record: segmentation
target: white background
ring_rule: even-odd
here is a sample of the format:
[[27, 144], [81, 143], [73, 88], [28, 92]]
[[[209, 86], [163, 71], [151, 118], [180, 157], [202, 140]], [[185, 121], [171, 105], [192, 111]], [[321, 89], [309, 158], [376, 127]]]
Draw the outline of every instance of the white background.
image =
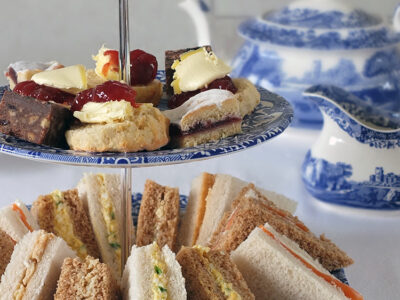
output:
[[[300, 167], [305, 154], [317, 136], [317, 132], [290, 129], [280, 136], [262, 145], [247, 151], [212, 160], [169, 167], [133, 169], [133, 188], [135, 192], [142, 192], [145, 179], [151, 178], [165, 185], [178, 186], [183, 194], [188, 194], [191, 179], [203, 171], [227, 173], [255, 183], [260, 186], [283, 194], [299, 202], [298, 216], [317, 234], [324, 233], [354, 258], [355, 264], [345, 270], [351, 285], [363, 293], [366, 299], [400, 299], [400, 222], [399, 213], [380, 213], [327, 206], [313, 199], [306, 191], [301, 181]], [[81, 0], [14, 0], [3, 1], [0, 13], [1, 30], [0, 69], [4, 70], [10, 62], [21, 60], [48, 60], [55, 59], [66, 65], [81, 63], [92, 67], [91, 57], [104, 42], [110, 47], [118, 48], [118, 32], [117, 1]], [[177, 8], [177, 1], [167, 0], [131, 1], [131, 48], [141, 48], [157, 55], [162, 66], [164, 50], [187, 47], [195, 44], [194, 27], [186, 14]], [[84, 171], [93, 170], [79, 167], [53, 165], [29, 161], [0, 154], [0, 207], [18, 198], [27, 203], [34, 201], [38, 195], [50, 192], [55, 189], [68, 189], [74, 187]], [[218, 54], [228, 60], [232, 58], [243, 40], [236, 35], [237, 25], [250, 16], [256, 15], [273, 7], [281, 6], [287, 1], [225, 0], [207, 1], [211, 8], [210, 16], [213, 44]], [[369, 1], [350, 1], [362, 5], [367, 10], [391, 16], [397, 1], [393, 0]], [[0, 78], [0, 84], [4, 84], [6, 79]]]

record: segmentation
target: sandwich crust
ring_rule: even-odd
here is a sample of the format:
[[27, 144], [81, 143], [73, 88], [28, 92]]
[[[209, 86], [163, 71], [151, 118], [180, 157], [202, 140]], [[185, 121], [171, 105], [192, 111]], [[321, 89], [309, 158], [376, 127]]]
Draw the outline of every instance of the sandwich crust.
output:
[[0, 251], [1, 255], [0, 260], [0, 277], [1, 277], [10, 261], [12, 253], [13, 253], [15, 243], [13, 239], [10, 236], [0, 229]]
[[[79, 238], [86, 246], [88, 255], [90, 255], [97, 258], [100, 257], [99, 250], [94, 236], [94, 232], [85, 209], [76, 189], [63, 192], [63, 202], [66, 204], [69, 216], [72, 222], [73, 230], [73, 234]], [[33, 204], [31, 210], [41, 229], [59, 235], [60, 233], [54, 228], [54, 223], [56, 216], [56, 205], [51, 195], [41, 195]], [[79, 249], [73, 249], [76, 251]]]
[[179, 189], [160, 185], [153, 181], [147, 179], [145, 186], [139, 213], [137, 231], [137, 237], [136, 242], [139, 247], [149, 245], [155, 240], [161, 249], [164, 245], [168, 245], [171, 250], [175, 250], [178, 230], [179, 218]]
[[116, 281], [112, 276], [110, 269], [106, 264], [98, 262], [100, 261], [89, 256], [84, 260], [77, 258], [66, 258], [63, 263], [60, 277], [58, 281], [57, 290], [54, 296], [54, 300], [92, 299], [117, 300], [119, 295], [119, 290]]

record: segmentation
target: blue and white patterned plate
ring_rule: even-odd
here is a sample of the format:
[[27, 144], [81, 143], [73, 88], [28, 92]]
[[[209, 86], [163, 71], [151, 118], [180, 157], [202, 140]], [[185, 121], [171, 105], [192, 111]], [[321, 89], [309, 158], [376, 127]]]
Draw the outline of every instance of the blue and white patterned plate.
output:
[[[134, 193], [132, 196], [132, 216], [135, 227], [137, 224], [139, 212], [142, 195], [141, 193]], [[348, 285], [349, 284], [345, 274], [344, 269], [339, 269], [331, 272], [331, 274], [344, 283]], [[180, 200], [181, 216], [185, 211], [188, 199], [188, 197], [184, 195], [180, 195]]]
[[[29, 159], [41, 161], [74, 165], [79, 165], [105, 167], [137, 167], [161, 165], [181, 163], [197, 160], [201, 160], [242, 150], [262, 143], [282, 133], [289, 125], [293, 117], [293, 110], [290, 104], [283, 98], [262, 88], [258, 88], [261, 95], [261, 102], [252, 114], [246, 117], [243, 122], [242, 129], [243, 133], [226, 138], [219, 141], [200, 145], [195, 147], [180, 149], [164, 149], [148, 152], [120, 153], [112, 152], [98, 153], [67, 150], [40, 145], [33, 144], [11, 136], [5, 135], [0, 133], [0, 152], [7, 154]], [[0, 87], [0, 98], [8, 87]], [[164, 80], [164, 72], [160, 71], [157, 78]], [[160, 106], [161, 110], [166, 109], [165, 99]]]

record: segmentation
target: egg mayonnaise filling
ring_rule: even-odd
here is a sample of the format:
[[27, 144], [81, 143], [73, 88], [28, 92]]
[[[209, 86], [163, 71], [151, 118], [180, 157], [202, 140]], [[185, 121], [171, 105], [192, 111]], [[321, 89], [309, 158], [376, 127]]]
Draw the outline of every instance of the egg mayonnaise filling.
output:
[[200, 255], [203, 262], [207, 267], [208, 271], [212, 275], [214, 279], [217, 283], [221, 290], [227, 298], [229, 300], [241, 300], [241, 296], [233, 289], [233, 284], [229, 282], [226, 281], [221, 273], [209, 260], [207, 256], [207, 254], [210, 250], [210, 248], [197, 245], [193, 247], [197, 250]]
[[40, 262], [46, 249], [48, 243], [53, 239], [54, 235], [50, 234], [40, 234], [32, 248], [32, 252], [24, 264], [25, 268], [23, 272], [21, 281], [17, 285], [15, 290], [13, 294], [13, 300], [21, 300], [25, 297], [26, 289], [31, 279], [35, 273], [38, 265]]
[[79, 257], [84, 259], [88, 254], [86, 245], [82, 242], [80, 238], [74, 233], [73, 222], [70, 215], [69, 207], [65, 204], [64, 193], [58, 190], [52, 192], [51, 196], [53, 200], [54, 214], [54, 222], [53, 227], [55, 234], [63, 238], [72, 249], [76, 252]]
[[107, 240], [110, 246], [114, 251], [116, 258], [117, 263], [118, 261], [119, 272], [121, 269], [121, 250], [120, 239], [119, 235], [118, 224], [115, 213], [115, 208], [112, 201], [110, 196], [104, 183], [104, 174], [98, 174], [97, 178], [100, 188], [100, 196], [101, 212], [106, 226], [107, 234]]
[[168, 285], [168, 279], [166, 274], [167, 270], [167, 266], [162, 256], [161, 250], [156, 242], [153, 242], [152, 246], [151, 257], [151, 264], [154, 268], [152, 282], [153, 300], [169, 300], [167, 287]]

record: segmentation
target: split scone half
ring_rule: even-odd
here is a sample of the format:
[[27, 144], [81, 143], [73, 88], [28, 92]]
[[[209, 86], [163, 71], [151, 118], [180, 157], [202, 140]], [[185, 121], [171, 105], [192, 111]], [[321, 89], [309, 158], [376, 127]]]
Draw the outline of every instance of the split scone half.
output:
[[81, 123], [72, 127], [66, 133], [67, 143], [72, 150], [76, 150], [94, 152], [104, 152], [108, 151], [117, 152], [134, 152], [144, 150], [152, 151], [160, 148], [168, 143], [169, 139], [168, 128], [169, 130], [169, 120], [156, 108], [151, 104], [141, 104], [138, 108], [134, 108], [126, 119], [109, 123]]
[[234, 94], [227, 90], [211, 89], [200, 93], [192, 97], [182, 105], [174, 109], [162, 112], [171, 121], [170, 134], [171, 140], [170, 145], [173, 147], [191, 147], [208, 142], [215, 141], [241, 132], [242, 117], [240, 111], [240, 107], [238, 99], [238, 95]]

